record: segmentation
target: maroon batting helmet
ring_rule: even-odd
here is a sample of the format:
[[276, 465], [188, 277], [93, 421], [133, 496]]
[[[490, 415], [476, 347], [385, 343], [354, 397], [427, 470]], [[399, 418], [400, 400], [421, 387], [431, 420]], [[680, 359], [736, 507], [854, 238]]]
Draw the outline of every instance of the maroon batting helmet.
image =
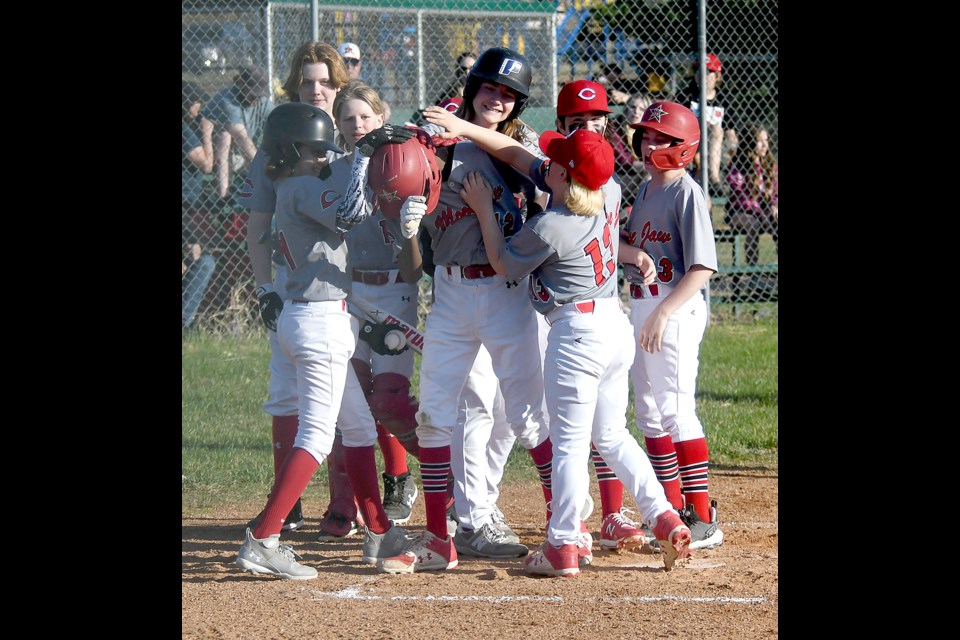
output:
[[438, 203], [441, 185], [441, 174], [434, 151], [426, 147], [416, 138], [412, 138], [400, 144], [388, 143], [379, 147], [371, 158], [368, 176], [368, 183], [374, 191], [375, 206], [379, 207], [386, 218], [399, 219], [402, 203], [410, 196], [426, 196], [427, 214], [431, 213]]

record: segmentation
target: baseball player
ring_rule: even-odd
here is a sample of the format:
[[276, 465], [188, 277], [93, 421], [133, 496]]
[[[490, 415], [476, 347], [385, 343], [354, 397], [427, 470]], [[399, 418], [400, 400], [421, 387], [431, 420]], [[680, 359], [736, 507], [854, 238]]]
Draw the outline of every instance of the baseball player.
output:
[[[376, 426], [350, 361], [356, 347], [357, 321], [348, 313], [345, 300], [350, 290], [348, 252], [345, 233], [368, 217], [372, 209], [369, 199], [345, 207], [342, 202], [353, 174], [349, 155], [328, 165], [326, 152], [340, 150], [333, 142], [334, 123], [326, 112], [309, 104], [288, 103], [274, 110], [267, 121], [265, 148], [270, 157], [266, 176], [275, 182], [277, 190], [276, 213], [279, 245], [288, 269], [284, 306], [276, 328], [281, 349], [296, 363], [300, 422], [293, 448], [283, 464], [255, 530], [248, 529], [236, 563], [245, 570], [292, 579], [313, 579], [318, 571], [298, 563], [291, 546], [278, 544], [284, 514], [288, 513], [305, 488], [317, 467], [331, 451], [337, 424], [342, 429], [347, 470], [367, 526], [362, 561], [371, 565], [408, 547], [407, 531], [389, 522], [381, 505], [374, 453]], [[339, 93], [333, 108], [340, 129], [339, 140], [351, 152], [358, 140], [370, 154], [381, 144], [402, 142], [412, 137], [414, 132], [383, 127], [382, 112], [375, 91]]]
[[[382, 561], [379, 570], [390, 573], [453, 569], [458, 565], [457, 549], [448, 531], [446, 513], [446, 479], [451, 466], [451, 439], [457, 420], [457, 402], [481, 344], [487, 348], [504, 393], [505, 411], [515, 429], [533, 433], [544, 429], [542, 413], [543, 378], [536, 340], [536, 318], [524, 295], [522, 279], [516, 281], [497, 274], [489, 262], [476, 216], [460, 195], [462, 181], [468, 172], [481, 170], [497, 191], [496, 214], [502, 235], [512, 235], [522, 225], [525, 193], [521, 177], [466, 140], [438, 148], [437, 157], [443, 161], [443, 186], [438, 207], [422, 224], [430, 237], [434, 264], [434, 302], [427, 320], [420, 376], [420, 409], [417, 415], [427, 529], [417, 543], [405, 552]], [[531, 74], [527, 58], [514, 51], [500, 47], [489, 49], [479, 56], [468, 78], [459, 114], [465, 119], [520, 139], [532, 139], [531, 129], [517, 119], [528, 99]], [[502, 547], [519, 557], [527, 553], [526, 546], [504, 543], [501, 532], [484, 521], [471, 531], [463, 530], [462, 543], [478, 550]], [[539, 469], [549, 469], [552, 452], [549, 437], [529, 452]], [[550, 501], [549, 474], [541, 476], [545, 500]]]
[[[597, 474], [603, 515], [600, 534], [601, 547], [605, 549], [622, 549], [644, 545], [645, 539], [641, 526], [629, 518], [629, 510], [623, 507], [623, 486], [594, 447], [592, 457]], [[607, 129], [609, 110], [606, 91], [599, 83], [587, 80], [579, 80], [565, 83], [558, 96], [556, 126], [559, 133], [567, 135], [580, 128], [604, 135]], [[487, 146], [484, 131], [469, 126], [429, 108], [424, 114], [427, 120], [472, 139], [489, 151], [494, 150], [499, 142], [498, 137], [493, 137], [491, 146]], [[540, 170], [542, 163], [537, 162], [538, 155], [531, 153], [518, 153], [510, 158], [513, 165], [527, 173], [541, 189], [546, 189]], [[612, 177], [603, 188], [606, 210], [617, 212], [622, 224], [621, 191], [619, 183]], [[592, 560], [592, 537], [583, 526], [583, 543], [579, 548], [582, 564], [589, 564]], [[546, 339], [549, 329], [542, 316], [538, 316], [541, 353], [546, 353]], [[490, 449], [491, 467], [505, 463], [506, 459], [494, 460], [497, 451], [503, 451], [499, 445]], [[648, 258], [644, 268], [652, 274], [653, 262]], [[584, 520], [592, 508], [585, 508]], [[470, 132], [482, 134], [477, 137]]]
[[[614, 173], [613, 149], [600, 134], [580, 128], [567, 136], [553, 131], [540, 135], [540, 147], [549, 160], [540, 160], [542, 177], [552, 196], [551, 206], [507, 241], [499, 233], [492, 205], [494, 195], [489, 183], [476, 171], [467, 176], [462, 193], [479, 218], [491, 265], [511, 279], [530, 276], [528, 292], [533, 305], [550, 326], [544, 362], [544, 386], [555, 453], [553, 463], [553, 513], [542, 548], [524, 559], [524, 569], [529, 575], [578, 576], [582, 508], [589, 490], [588, 464], [591, 440], [617, 474], [631, 487], [639, 508], [652, 524], [661, 546], [666, 571], [671, 569], [677, 558], [689, 556], [690, 530], [670, 506], [643, 450], [626, 429], [625, 415], [628, 398], [628, 371], [634, 355], [629, 322], [621, 307], [617, 283], [617, 267], [619, 211], [606, 211], [603, 189]], [[496, 153], [502, 160], [508, 154]]]
[[[684, 168], [695, 158], [701, 133], [696, 115], [679, 103], [660, 101], [648, 106], [640, 122], [631, 126], [640, 129], [633, 138], [634, 149], [652, 178], [641, 187], [624, 229], [625, 237], [619, 258], [630, 286], [630, 318], [639, 347], [630, 373], [634, 389], [637, 427], [644, 433], [647, 450], [667, 497], [693, 531], [693, 548], [708, 548], [721, 544], [724, 536], [717, 523], [716, 501], [710, 502], [708, 491], [709, 454], [703, 427], [696, 413], [695, 396], [699, 346], [706, 328], [707, 312], [703, 288], [718, 266], [710, 212], [701, 188]], [[634, 256], [639, 249], [653, 257], [656, 267], [655, 278], [647, 277], [637, 269]]]
[[[272, 441], [275, 481], [285, 458], [292, 449], [298, 426], [296, 374], [295, 364], [280, 349], [276, 331], [278, 317], [283, 307], [282, 294], [286, 286], [287, 270], [279, 252], [273, 254], [273, 244], [269, 241], [276, 203], [276, 193], [273, 181], [266, 177], [267, 154], [262, 147], [256, 153], [238, 200], [249, 209], [246, 242], [255, 282], [261, 317], [267, 328], [271, 354], [270, 366], [269, 398], [263, 405], [264, 411], [272, 416]], [[297, 49], [291, 58], [289, 73], [283, 87], [289, 102], [313, 105], [331, 114], [336, 95], [350, 80], [339, 53], [332, 46], [316, 42], [306, 42]], [[344, 481], [346, 473], [336, 465], [342, 456], [333, 455], [327, 460], [330, 480], [331, 503], [350, 503], [351, 516], [334, 519], [335, 513], [328, 510], [321, 522], [321, 530], [342, 535], [350, 532], [356, 513], [352, 490]], [[282, 526], [284, 530], [296, 529], [304, 525], [302, 502], [298, 499]], [[257, 523], [256, 518], [246, 525], [253, 529]], [[330, 161], [341, 156], [330, 151]]]

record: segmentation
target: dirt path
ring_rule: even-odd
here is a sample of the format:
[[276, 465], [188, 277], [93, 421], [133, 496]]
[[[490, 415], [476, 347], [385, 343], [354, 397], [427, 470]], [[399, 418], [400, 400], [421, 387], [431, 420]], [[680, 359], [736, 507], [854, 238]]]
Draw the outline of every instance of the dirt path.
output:
[[[361, 536], [334, 543], [316, 542], [317, 524], [327, 496], [304, 498], [305, 528], [283, 536], [321, 575], [314, 581], [287, 581], [245, 573], [233, 564], [243, 537], [243, 525], [263, 504], [243, 505], [198, 517], [182, 517], [182, 638], [352, 638], [438, 640], [507, 638], [512, 640], [582, 638], [599, 639], [627, 637], [726, 640], [778, 637], [778, 473], [745, 469], [713, 469], [711, 475], [711, 496], [717, 499], [725, 542], [718, 549], [697, 551], [692, 559], [667, 574], [658, 555], [632, 552], [617, 554], [601, 551], [596, 543], [594, 563], [574, 579], [533, 579], [521, 573], [522, 560], [462, 559], [454, 571], [395, 576], [380, 573], [360, 561]], [[525, 483], [505, 486], [499, 504], [523, 543], [533, 548], [543, 541], [544, 508], [539, 486]], [[424, 519], [422, 500], [418, 500], [408, 529], [422, 531]], [[594, 481], [591, 491], [598, 508], [587, 522], [597, 538], [600, 521], [598, 492]]]

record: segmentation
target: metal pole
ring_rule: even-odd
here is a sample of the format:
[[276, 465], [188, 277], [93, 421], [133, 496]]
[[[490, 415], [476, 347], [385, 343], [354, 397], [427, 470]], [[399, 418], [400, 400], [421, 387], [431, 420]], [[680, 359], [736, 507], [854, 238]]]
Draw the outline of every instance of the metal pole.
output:
[[423, 28], [423, 9], [419, 9], [416, 14], [417, 26], [417, 67], [418, 71], [417, 102], [414, 109], [418, 110], [426, 106], [425, 97], [425, 82], [424, 55]]
[[[709, 187], [709, 139], [707, 127], [706, 89], [707, 85], [706, 78], [707, 74], [706, 61], [706, 6], [707, 0], [698, 0], [698, 37], [699, 67], [696, 71], [699, 75], [700, 101], [700, 133], [701, 139], [699, 148], [700, 158], [700, 180], [709, 212], [711, 202]], [[706, 309], [706, 326], [709, 327], [710, 321], [710, 288], [708, 279], [705, 287]]]
[[311, 40], [315, 42], [319, 40], [319, 23], [318, 14], [319, 10], [318, 5], [318, 0], [311, 0], [310, 5], [310, 9], [311, 13], [310, 17], [311, 31]]

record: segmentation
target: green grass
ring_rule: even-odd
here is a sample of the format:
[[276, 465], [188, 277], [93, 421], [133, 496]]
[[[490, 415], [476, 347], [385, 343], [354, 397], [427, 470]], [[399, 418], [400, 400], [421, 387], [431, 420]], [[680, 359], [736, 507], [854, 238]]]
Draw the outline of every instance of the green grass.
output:
[[[270, 419], [260, 408], [268, 389], [269, 346], [265, 336], [243, 337], [196, 334], [182, 340], [182, 511], [193, 513], [221, 505], [266, 498], [273, 478]], [[705, 428], [713, 466], [777, 467], [778, 451], [778, 322], [772, 321], [752, 323], [712, 322], [701, 346], [701, 362], [698, 383], [698, 412]], [[505, 482], [537, 478], [529, 457], [516, 445], [505, 470]], [[316, 473], [310, 484], [326, 487], [326, 473]], [[627, 417], [630, 426], [634, 418], [632, 398]], [[410, 458], [410, 467], [418, 476], [420, 467]], [[631, 426], [632, 433], [639, 437], [639, 432]]]

